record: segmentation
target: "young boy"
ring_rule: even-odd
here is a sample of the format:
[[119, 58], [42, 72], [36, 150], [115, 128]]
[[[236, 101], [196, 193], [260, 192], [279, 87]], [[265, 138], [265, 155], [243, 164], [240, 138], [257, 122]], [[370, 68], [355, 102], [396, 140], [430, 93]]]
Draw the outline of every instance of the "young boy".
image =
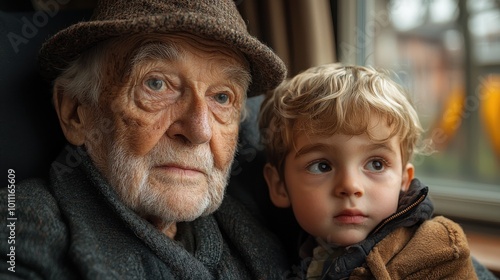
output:
[[410, 162], [422, 130], [417, 114], [401, 87], [382, 73], [369, 68], [331, 64], [312, 68], [283, 83], [263, 101], [260, 118], [260, 127], [268, 158], [264, 173], [272, 202], [278, 207], [291, 207], [299, 224], [309, 235], [301, 245], [300, 254], [305, 271], [299, 272], [297, 276], [308, 279], [442, 279], [477, 279], [473, 267], [466, 238], [459, 225], [443, 217], [432, 218], [433, 207], [427, 196], [428, 188], [414, 178], [414, 167]]

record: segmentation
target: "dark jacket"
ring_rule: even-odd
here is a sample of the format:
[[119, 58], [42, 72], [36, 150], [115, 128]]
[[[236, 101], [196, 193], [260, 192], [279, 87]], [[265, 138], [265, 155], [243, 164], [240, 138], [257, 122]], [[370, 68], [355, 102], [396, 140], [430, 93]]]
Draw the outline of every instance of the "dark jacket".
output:
[[[441, 279], [445, 278], [454, 279], [477, 279], [464, 232], [459, 225], [443, 217], [437, 217], [432, 219], [433, 207], [427, 196], [428, 188], [415, 178], [411, 184], [410, 190], [401, 196], [397, 212], [380, 223], [369, 235], [364, 241], [342, 249], [344, 251], [340, 256], [328, 258], [323, 265], [323, 279]], [[303, 259], [302, 267], [307, 270], [307, 259]], [[309, 237], [307, 242], [312, 242]], [[311, 249], [315, 246], [307, 246]], [[302, 277], [306, 275], [304, 270]]]
[[[248, 214], [240, 204], [226, 196], [219, 210], [211, 215], [199, 218], [192, 222], [181, 224], [177, 235], [188, 234], [193, 241], [193, 252], [188, 252], [178, 241], [170, 239], [120, 202], [116, 194], [96, 169], [84, 151], [68, 145], [65, 150], [53, 164], [49, 184], [39, 180], [25, 181], [15, 187], [15, 208], [13, 214], [15, 226], [15, 244], [11, 245], [6, 242], [11, 231], [6, 226], [0, 227], [0, 247], [1, 253], [0, 278], [15, 277], [30, 279], [252, 279], [278, 279], [287, 266], [278, 242]], [[13, 245], [15, 253], [15, 272], [8, 271], [11, 256], [6, 256]], [[0, 219], [7, 220], [7, 203], [1, 203]], [[0, 197], [7, 198], [7, 189], [1, 189]]]

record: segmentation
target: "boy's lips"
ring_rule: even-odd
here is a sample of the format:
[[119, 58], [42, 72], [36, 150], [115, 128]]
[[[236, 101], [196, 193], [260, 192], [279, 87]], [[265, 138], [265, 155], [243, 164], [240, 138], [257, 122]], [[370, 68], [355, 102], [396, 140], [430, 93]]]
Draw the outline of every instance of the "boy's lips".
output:
[[341, 223], [346, 224], [359, 224], [364, 222], [367, 218], [367, 216], [360, 211], [355, 209], [347, 209], [349, 210], [344, 210], [339, 213], [338, 215], [334, 216], [334, 220]]

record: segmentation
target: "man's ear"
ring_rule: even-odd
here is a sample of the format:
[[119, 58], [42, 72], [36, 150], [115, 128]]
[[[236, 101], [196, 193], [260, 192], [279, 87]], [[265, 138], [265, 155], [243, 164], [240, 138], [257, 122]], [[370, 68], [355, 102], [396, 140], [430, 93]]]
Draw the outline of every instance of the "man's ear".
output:
[[78, 146], [83, 145], [85, 141], [85, 129], [83, 117], [83, 107], [81, 103], [75, 98], [69, 96], [63, 92], [63, 88], [56, 84], [54, 87], [53, 98], [54, 106], [58, 116], [61, 127], [66, 139], [72, 144]]
[[410, 184], [414, 177], [414, 168], [413, 164], [409, 163], [407, 163], [407, 164], [403, 170], [401, 186], [401, 190], [403, 191], [407, 191], [409, 188]]
[[270, 164], [268, 162], [264, 167], [263, 173], [268, 186], [271, 200], [276, 207], [286, 208], [290, 206], [290, 200], [285, 186], [285, 182], [281, 180], [278, 172], [276, 168]]

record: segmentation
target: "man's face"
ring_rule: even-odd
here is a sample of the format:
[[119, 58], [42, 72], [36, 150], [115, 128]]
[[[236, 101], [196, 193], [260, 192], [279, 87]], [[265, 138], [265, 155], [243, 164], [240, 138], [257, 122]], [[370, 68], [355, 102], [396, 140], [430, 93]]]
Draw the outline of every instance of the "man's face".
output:
[[[245, 78], [245, 63], [236, 54], [218, 45], [177, 35], [159, 35], [154, 44], [146, 44], [129, 56], [132, 62], [123, 86], [108, 78], [104, 80], [105, 86], [100, 98], [96, 122], [108, 121], [113, 129], [98, 142], [89, 139], [85, 143], [94, 162], [127, 205], [144, 217], [154, 222], [166, 222], [187, 221], [212, 212], [220, 205], [236, 147], [239, 122], [248, 82]], [[115, 76], [111, 66], [107, 72], [111, 78]]]

